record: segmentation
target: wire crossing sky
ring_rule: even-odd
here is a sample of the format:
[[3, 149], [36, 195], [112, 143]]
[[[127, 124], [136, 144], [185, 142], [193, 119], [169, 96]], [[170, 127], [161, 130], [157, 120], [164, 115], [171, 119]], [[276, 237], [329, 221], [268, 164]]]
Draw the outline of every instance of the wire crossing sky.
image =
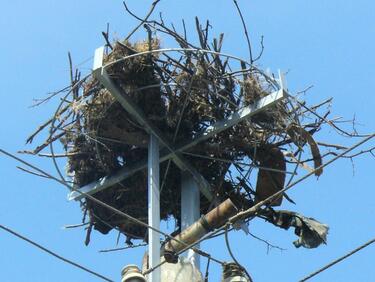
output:
[[357, 252], [369, 246], [375, 242], [375, 238], [373, 239], [372, 239], [355, 249], [347, 254], [335, 260], [318, 270], [310, 274], [301, 280], [300, 280], [301, 282], [306, 281], [310, 279], [328, 269], [338, 263], [348, 258]]
[[41, 250], [49, 254], [54, 257], [55, 257], [64, 262], [72, 265], [97, 277], [105, 281], [113, 282], [114, 281], [85, 267], [81, 265], [63, 257], [33, 241], [24, 236], [19, 234], [13, 230], [9, 228], [2, 225], [0, 225], [0, 228], [9, 233], [31, 244]]

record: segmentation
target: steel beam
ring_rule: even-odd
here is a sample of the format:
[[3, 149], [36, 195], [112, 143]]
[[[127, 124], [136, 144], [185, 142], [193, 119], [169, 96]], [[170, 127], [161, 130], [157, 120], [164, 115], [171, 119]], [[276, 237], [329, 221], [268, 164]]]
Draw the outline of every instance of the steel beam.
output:
[[[160, 192], [159, 187], [160, 183], [159, 176], [159, 148], [158, 139], [154, 136], [150, 134], [150, 140], [148, 148], [148, 225], [160, 231]], [[149, 246], [148, 244], [149, 254], [149, 267], [152, 268], [160, 263], [160, 234], [157, 232], [149, 228], [148, 230]], [[148, 279], [149, 282], [161, 282], [161, 275], [160, 268], [157, 268], [149, 274]]]

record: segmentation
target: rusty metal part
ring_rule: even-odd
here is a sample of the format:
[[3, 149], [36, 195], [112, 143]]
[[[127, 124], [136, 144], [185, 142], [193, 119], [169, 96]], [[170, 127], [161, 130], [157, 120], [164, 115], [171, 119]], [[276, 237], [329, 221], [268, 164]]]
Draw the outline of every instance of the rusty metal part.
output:
[[171, 240], [166, 243], [162, 248], [162, 253], [167, 262], [176, 263], [178, 258], [176, 254], [182, 250], [188, 245], [192, 244], [201, 238], [209, 232], [215, 229], [220, 227], [231, 217], [236, 214], [238, 210], [231, 200], [229, 198], [218, 206], [202, 217], [197, 221], [190, 226], [174, 237], [177, 240]]
[[228, 219], [228, 218], [237, 213], [238, 209], [230, 199], [227, 199], [227, 200], [223, 202], [218, 206], [209, 212], [203, 217], [206, 221], [208, 225], [211, 229], [216, 229], [222, 226]]

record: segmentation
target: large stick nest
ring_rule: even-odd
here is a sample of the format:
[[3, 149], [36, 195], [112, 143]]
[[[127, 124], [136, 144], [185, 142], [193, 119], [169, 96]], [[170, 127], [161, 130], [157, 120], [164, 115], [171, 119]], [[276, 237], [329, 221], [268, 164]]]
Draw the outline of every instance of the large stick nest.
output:
[[[114, 43], [104, 60], [105, 69], [116, 84], [143, 112], [151, 124], [159, 129], [172, 146], [191, 140], [208, 127], [279, 89], [279, 81], [266, 75], [250, 63], [221, 54], [222, 35], [209, 46], [207, 31], [198, 27], [200, 47], [195, 47], [177, 34], [169, 33], [182, 48], [178, 50], [160, 51], [160, 41], [156, 38], [133, 44], [127, 41]], [[318, 146], [311, 135], [321, 127], [324, 119], [317, 119], [305, 126], [301, 126], [300, 119], [306, 113], [301, 106], [287, 98], [205, 141], [181, 153], [186, 160], [207, 180], [216, 201], [211, 203], [201, 196], [201, 213], [206, 213], [216, 203], [229, 197], [241, 208], [246, 208], [282, 189], [287, 175], [287, 156], [291, 163], [306, 167], [306, 162], [300, 162], [301, 152], [306, 143], [310, 145], [315, 168], [322, 163]], [[95, 77], [89, 76], [83, 80], [78, 72], [72, 76], [72, 84], [59, 106], [54, 117], [42, 126], [29, 138], [29, 142], [46, 126], [51, 125], [49, 138], [31, 153], [38, 154], [45, 148], [61, 140], [67, 159], [67, 173], [76, 188], [81, 187], [132, 164], [147, 159], [148, 132], [121, 105], [113, 96]], [[142, 170], [111, 187], [95, 194], [95, 198], [147, 223], [147, 170]], [[92, 227], [105, 234], [115, 228], [132, 238], [145, 238], [146, 229], [86, 199], [82, 204], [84, 214], [88, 213], [90, 220], [89, 235]], [[180, 221], [180, 202], [181, 170], [170, 160], [161, 163], [160, 171], [161, 187], [161, 219], [172, 217]], [[258, 171], [256, 185], [251, 177], [253, 171]], [[282, 197], [269, 204], [276, 206], [281, 204]], [[52, 149], [52, 156], [55, 163], [58, 156]]]

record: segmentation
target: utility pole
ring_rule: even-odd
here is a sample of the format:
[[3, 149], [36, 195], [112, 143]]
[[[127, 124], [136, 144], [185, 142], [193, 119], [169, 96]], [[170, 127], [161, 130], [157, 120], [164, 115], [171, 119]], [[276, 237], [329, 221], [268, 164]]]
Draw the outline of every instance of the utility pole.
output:
[[[160, 231], [160, 192], [159, 188], [160, 184], [159, 175], [159, 144], [157, 138], [152, 134], [150, 134], [150, 139], [148, 147], [148, 225]], [[153, 268], [160, 263], [160, 234], [152, 229], [148, 229], [149, 247], [149, 267]], [[149, 282], [161, 282], [161, 273], [160, 266], [153, 271], [149, 274], [148, 279]]]
[[[190, 226], [200, 218], [200, 193], [198, 185], [191, 175], [185, 172], [182, 172], [181, 187], [181, 230], [184, 230]], [[192, 262], [196, 266], [199, 271], [200, 267], [200, 256], [190, 249], [182, 255]], [[199, 245], [195, 246], [199, 248]]]

